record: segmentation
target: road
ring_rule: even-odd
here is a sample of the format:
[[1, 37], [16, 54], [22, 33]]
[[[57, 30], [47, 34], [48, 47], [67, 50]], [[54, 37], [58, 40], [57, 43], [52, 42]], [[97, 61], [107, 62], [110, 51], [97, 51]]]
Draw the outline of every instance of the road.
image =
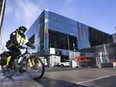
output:
[[35, 81], [31, 79], [26, 75], [25, 74], [20, 76], [15, 75], [12, 79], [8, 78], [5, 78], [0, 71], [0, 87], [116, 87], [116, 68], [100, 68], [102, 69], [96, 68], [83, 68], [79, 69], [79, 68], [74, 69], [65, 67], [66, 68], [46, 68], [46, 71], [44, 77], [42, 79]]

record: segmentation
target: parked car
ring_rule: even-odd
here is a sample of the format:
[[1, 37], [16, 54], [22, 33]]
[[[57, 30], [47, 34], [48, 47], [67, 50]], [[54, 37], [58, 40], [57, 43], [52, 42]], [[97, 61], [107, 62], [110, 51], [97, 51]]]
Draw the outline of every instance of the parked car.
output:
[[68, 62], [62, 62], [58, 64], [62, 67], [69, 66], [70, 66], [70, 63]]

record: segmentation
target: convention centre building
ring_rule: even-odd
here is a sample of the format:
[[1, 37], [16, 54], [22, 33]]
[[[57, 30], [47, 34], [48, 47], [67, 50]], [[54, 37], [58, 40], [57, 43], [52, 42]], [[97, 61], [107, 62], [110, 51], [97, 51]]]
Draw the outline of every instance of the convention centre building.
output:
[[104, 44], [112, 43], [113, 41], [112, 35], [111, 35], [100, 30], [76, 21], [58, 14], [55, 13], [47, 10], [44, 10], [40, 15], [35, 21], [26, 33], [28, 37], [30, 42], [34, 44], [36, 47], [35, 51], [34, 52], [35, 55], [46, 57], [48, 61], [51, 61], [47, 58], [50, 58], [50, 56], [55, 56], [55, 58], [59, 59], [60, 57], [60, 61], [67, 61], [71, 59], [73, 59], [81, 54], [85, 55], [84, 54], [83, 51], [88, 51], [88, 56], [92, 56], [94, 54], [90, 54], [94, 52], [95, 53], [94, 47], [100, 46]]

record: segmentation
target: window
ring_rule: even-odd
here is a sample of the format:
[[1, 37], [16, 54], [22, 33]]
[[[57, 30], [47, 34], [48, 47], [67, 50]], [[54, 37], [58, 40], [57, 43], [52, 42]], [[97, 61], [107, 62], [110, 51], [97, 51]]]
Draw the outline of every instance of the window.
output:
[[33, 34], [31, 38], [29, 38], [29, 43], [30, 41], [33, 45], [34, 44], [35, 38], [35, 33], [34, 36]]

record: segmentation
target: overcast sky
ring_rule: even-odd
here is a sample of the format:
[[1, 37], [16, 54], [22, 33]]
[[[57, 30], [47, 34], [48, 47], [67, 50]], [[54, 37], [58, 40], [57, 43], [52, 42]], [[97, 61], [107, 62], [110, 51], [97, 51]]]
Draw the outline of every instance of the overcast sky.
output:
[[47, 9], [51, 11], [64, 16], [72, 19], [90, 26], [105, 32], [109, 34], [112, 34], [116, 32], [115, 28], [116, 24], [116, 0], [6, 0], [6, 7], [4, 16], [3, 29], [3, 45], [9, 39], [10, 33], [20, 26], [23, 25], [29, 28], [32, 24], [37, 18], [44, 9]]

